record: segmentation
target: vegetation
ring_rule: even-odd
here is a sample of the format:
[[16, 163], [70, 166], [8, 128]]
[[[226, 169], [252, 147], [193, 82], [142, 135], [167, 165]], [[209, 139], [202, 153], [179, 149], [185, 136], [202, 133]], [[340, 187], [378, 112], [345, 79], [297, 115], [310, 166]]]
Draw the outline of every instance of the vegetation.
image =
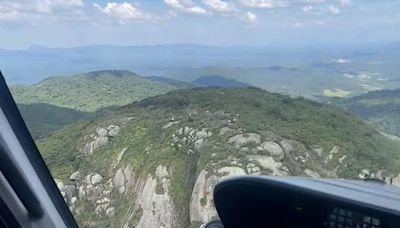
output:
[[[228, 126], [258, 133], [264, 138], [269, 138], [272, 133], [277, 136], [295, 140], [305, 146], [295, 148], [294, 154], [309, 150], [317, 145], [323, 149], [325, 158], [334, 145], [340, 147], [340, 153], [347, 155], [348, 165], [346, 169], [339, 173], [340, 177], [355, 178], [363, 167], [375, 172], [380, 168], [398, 174], [400, 165], [400, 143], [386, 137], [364, 122], [337, 107], [325, 105], [302, 98], [293, 98], [283, 95], [270, 93], [254, 88], [237, 88], [233, 89], [213, 88], [197, 88], [193, 89], [172, 91], [166, 94], [144, 99], [123, 107], [106, 116], [68, 126], [46, 138], [39, 140], [38, 145], [55, 178], [66, 179], [74, 172], [79, 170], [82, 175], [93, 171], [107, 177], [113, 159], [122, 149], [127, 148], [122, 163], [132, 165], [137, 176], [145, 178], [154, 173], [158, 165], [167, 166], [170, 173], [170, 192], [176, 206], [175, 210], [180, 221], [189, 228], [189, 206], [191, 191], [198, 173], [202, 169], [211, 170], [230, 163], [226, 159], [231, 156], [245, 159], [245, 152], [236, 149], [228, 143], [229, 137], [236, 133], [219, 134], [221, 127]], [[81, 152], [85, 144], [85, 136], [95, 132], [96, 128], [107, 126], [112, 123], [118, 123], [122, 128], [117, 137], [113, 137], [107, 145], [98, 149], [93, 156], [86, 158]], [[205, 145], [200, 153], [192, 153], [192, 143], [174, 144], [172, 138], [183, 125], [195, 129], [209, 129], [213, 136]], [[162, 128], [173, 121], [180, 122], [167, 128]], [[160, 195], [163, 191], [160, 183], [156, 190]], [[292, 176], [301, 174], [301, 170], [292, 172]], [[271, 170], [261, 170], [263, 174], [269, 174]], [[205, 204], [207, 199], [203, 197], [201, 204]], [[256, 147], [252, 144], [247, 144], [248, 148]], [[118, 216], [124, 212], [117, 210]], [[233, 123], [228, 123], [234, 119], [238, 119]], [[122, 202], [119, 206], [127, 206]]]
[[95, 117], [97, 115], [94, 113], [84, 112], [71, 109], [67, 108], [63, 108], [51, 105], [45, 104], [31, 104], [27, 105], [20, 104], [18, 107], [34, 139], [38, 139], [42, 137], [46, 136], [52, 132], [60, 129], [69, 124], [75, 123], [83, 120], [87, 120]]
[[336, 101], [334, 102], [340, 106], [341, 106], [363, 119], [369, 122], [375, 126], [380, 130], [393, 135], [400, 136], [400, 90], [385, 90], [379, 91], [369, 92], [365, 94], [358, 96], [342, 100]]
[[108, 71], [99, 71], [68, 77], [52, 77], [34, 85], [21, 85], [11, 86], [11, 91], [17, 103], [22, 104], [45, 103], [61, 107], [69, 108], [82, 111], [93, 112], [99, 109], [119, 105], [125, 105], [137, 100], [156, 95], [162, 94], [177, 88], [176, 86], [167, 83], [150, 80], [130, 72], [126, 71], [106, 70]]
[[246, 83], [231, 79], [219, 76], [203, 76], [197, 79], [193, 81], [192, 80], [192, 84], [202, 87], [213, 87], [232, 88], [241, 88], [252, 87], [251, 85]]

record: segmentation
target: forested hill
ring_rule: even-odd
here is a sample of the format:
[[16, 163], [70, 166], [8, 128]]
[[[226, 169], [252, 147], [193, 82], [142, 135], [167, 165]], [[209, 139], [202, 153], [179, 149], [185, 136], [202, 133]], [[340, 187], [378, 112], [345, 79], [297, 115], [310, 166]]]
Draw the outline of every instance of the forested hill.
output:
[[140, 100], [147, 97], [162, 94], [178, 88], [178, 86], [168, 83], [149, 79], [128, 71], [107, 70], [103, 71], [98, 71], [66, 77], [51, 77], [37, 84], [31, 85], [19, 85], [11, 86], [11, 91], [17, 103], [22, 104], [44, 103], [61, 107], [69, 108], [82, 111], [88, 111], [92, 112], [102, 108], [125, 105], [137, 100]]
[[339, 108], [321, 104], [301, 98], [292, 98], [283, 95], [270, 93], [254, 88], [227, 89], [217, 88], [198, 88], [186, 90], [178, 90], [132, 103], [97, 119], [70, 125], [39, 141], [38, 146], [80, 226], [97, 227], [197, 227], [215, 218], [212, 189], [219, 180], [228, 176], [243, 175], [303, 176], [311, 177], [348, 178], [356, 179], [363, 175], [393, 178], [395, 184], [400, 183], [400, 143], [383, 135], [367, 124]]

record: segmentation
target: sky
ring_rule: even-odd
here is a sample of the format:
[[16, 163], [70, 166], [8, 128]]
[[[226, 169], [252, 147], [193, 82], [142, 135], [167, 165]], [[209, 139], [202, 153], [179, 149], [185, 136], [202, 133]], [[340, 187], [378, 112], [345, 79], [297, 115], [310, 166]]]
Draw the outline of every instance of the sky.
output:
[[277, 45], [316, 45], [351, 44], [400, 41], [400, 1], [378, 0], [131, 0], [27, 0], [0, 0], [0, 49], [24, 49], [34, 45], [42, 45], [50, 47], [68, 47], [101, 44], [126, 45], [163, 44], [179, 43], [202, 44], [223, 46], [248, 45], [272, 46]]

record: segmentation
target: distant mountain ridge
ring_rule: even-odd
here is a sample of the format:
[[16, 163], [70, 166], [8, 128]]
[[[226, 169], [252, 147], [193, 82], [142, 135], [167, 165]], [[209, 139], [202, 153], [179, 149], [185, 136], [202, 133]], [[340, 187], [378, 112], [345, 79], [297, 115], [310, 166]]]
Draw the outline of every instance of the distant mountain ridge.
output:
[[[250, 68], [255, 67], [262, 67], [271, 72], [293, 73], [297, 75], [295, 71], [301, 72], [306, 68], [314, 63], [336, 58], [340, 55], [358, 58], [355, 54], [367, 51], [373, 53], [370, 59], [377, 59], [389, 57], [389, 64], [398, 57], [398, 43], [388, 43], [366, 47], [343, 47], [335, 51], [319, 47], [311, 50], [307, 47], [267, 46], [232, 46], [228, 47], [188, 44], [179, 44], [122, 46], [114, 45], [92, 45], [66, 48], [48, 47], [36, 45], [24, 50], [10, 50], [0, 49], [0, 67], [9, 83], [18, 84], [35, 83], [52, 75], [70, 75], [79, 72], [87, 72], [102, 69], [126, 69], [144, 75], [156, 75], [167, 76], [166, 70], [176, 68], [194, 68], [214, 66]], [[388, 69], [386, 64], [383, 69], [387, 69], [389, 73], [397, 71], [396, 67]]]
[[212, 87], [231, 88], [241, 88], [252, 87], [251, 85], [234, 79], [231, 79], [220, 76], [214, 75], [211, 75], [207, 76], [202, 76], [191, 82], [193, 85], [203, 87]]
[[358, 96], [352, 97], [345, 99], [341, 99], [333, 102], [343, 107], [352, 113], [369, 122], [375, 126], [380, 130], [393, 135], [400, 136], [400, 88], [395, 90], [388, 90], [374, 91], [363, 94]]
[[116, 70], [105, 70], [101, 71], [97, 71], [65, 77], [51, 77], [33, 85], [18, 85], [10, 86], [11, 91], [17, 103], [22, 104], [44, 103], [77, 110], [89, 112], [93, 112], [99, 109], [111, 106], [121, 106], [151, 96], [162, 94], [179, 88], [177, 85], [149, 79], [128, 71]]

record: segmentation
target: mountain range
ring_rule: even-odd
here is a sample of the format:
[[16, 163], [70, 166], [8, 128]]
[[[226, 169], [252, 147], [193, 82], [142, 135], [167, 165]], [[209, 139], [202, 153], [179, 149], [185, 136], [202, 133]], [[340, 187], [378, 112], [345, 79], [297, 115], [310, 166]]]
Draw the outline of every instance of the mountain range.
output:
[[105, 45], [100, 45], [66, 48], [50, 48], [42, 46], [34, 46], [25, 50], [0, 50], [0, 67], [10, 84], [27, 84], [36, 83], [53, 75], [70, 75], [79, 72], [88, 72], [101, 69], [126, 69], [145, 76], [159, 76], [189, 83], [198, 78], [207, 75], [215, 75], [237, 80], [270, 91], [283, 93], [296, 96], [302, 96], [313, 99], [318, 96], [348, 97], [375, 90], [400, 88], [400, 82], [398, 74], [400, 70], [397, 60], [400, 55], [397, 42], [363, 46], [339, 46], [334, 48], [318, 47], [280, 47], [266, 46], [262, 47], [246, 46], [219, 47], [215, 46], [179, 44], [171, 45], [119, 46]]
[[322, 104], [302, 98], [291, 98], [284, 95], [269, 93], [257, 88], [193, 88], [173, 91], [164, 94], [144, 99], [122, 107], [106, 115], [93, 120], [69, 125], [47, 137], [37, 141], [39, 148], [71, 210], [80, 225], [90, 227], [198, 227], [216, 217], [212, 196], [213, 186], [220, 180], [229, 176], [246, 175], [305, 176], [309, 177], [356, 178], [365, 174], [400, 181], [400, 142], [387, 137], [359, 119], [337, 107]]
[[[385, 133], [396, 134], [396, 113], [398, 90], [375, 92], [349, 98], [325, 98], [330, 104], [321, 103], [301, 97], [295, 98], [253, 87], [229, 77], [216, 76], [202, 76], [191, 82], [183, 82], [175, 79], [160, 77], [144, 77], [128, 71], [105, 70], [65, 77], [52, 77], [36, 84], [10, 86], [23, 116], [63, 196], [79, 225], [86, 227], [199, 227], [217, 217], [212, 198], [212, 190], [216, 183], [225, 178], [238, 175], [259, 175], [320, 177], [357, 179], [367, 177], [385, 178], [400, 187], [400, 140]], [[272, 71], [298, 71], [295, 69], [284, 69], [275, 66]], [[385, 128], [385, 123], [390, 123], [391, 128]]]

